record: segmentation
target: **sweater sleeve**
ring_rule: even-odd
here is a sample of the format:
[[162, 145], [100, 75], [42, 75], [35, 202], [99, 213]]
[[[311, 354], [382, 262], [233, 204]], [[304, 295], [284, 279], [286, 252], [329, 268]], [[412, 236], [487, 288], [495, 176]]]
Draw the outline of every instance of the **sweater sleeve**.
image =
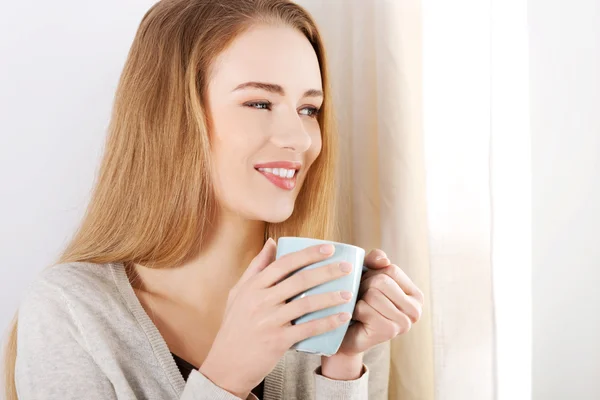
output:
[[59, 398], [64, 400], [73, 399], [87, 399], [91, 400], [116, 399], [115, 391], [110, 381], [102, 372], [86, 348], [86, 344], [79, 333], [79, 328], [71, 315], [68, 305], [59, 290], [39, 280], [23, 301], [18, 313], [17, 354], [15, 370], [15, 381], [18, 397], [22, 399], [40, 399]]
[[315, 399], [320, 400], [330, 399], [333, 400], [341, 399], [348, 400], [387, 400], [388, 396], [389, 371], [390, 361], [389, 342], [385, 342], [372, 348], [366, 352], [364, 358], [363, 373], [358, 379], [347, 381], [333, 380], [321, 375], [321, 367], [318, 367], [313, 373], [315, 381]]
[[[201, 373], [197, 370], [193, 370], [188, 377], [187, 382], [180, 400], [240, 400], [240, 398], [223, 389], [215, 384]], [[250, 393], [246, 400], [258, 400], [258, 398], [252, 393]]]
[[314, 371], [315, 381], [315, 398], [318, 400], [324, 399], [337, 400], [368, 400], [368, 387], [369, 371], [365, 364], [363, 366], [362, 374], [358, 379], [346, 381], [340, 380], [333, 380], [326, 377], [321, 374], [321, 367], [319, 367]]

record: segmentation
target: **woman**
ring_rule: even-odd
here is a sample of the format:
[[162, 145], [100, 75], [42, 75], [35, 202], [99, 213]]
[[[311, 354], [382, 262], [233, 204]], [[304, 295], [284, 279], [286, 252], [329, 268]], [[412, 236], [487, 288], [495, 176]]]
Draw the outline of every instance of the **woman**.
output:
[[331, 245], [307, 249], [274, 261], [275, 243], [272, 239], [284, 235], [332, 238], [335, 136], [323, 44], [312, 19], [302, 8], [286, 0], [162, 0], [145, 15], [132, 46], [117, 91], [109, 136], [96, 187], [83, 223], [56, 266], [46, 269], [31, 287], [22, 304], [10, 342], [7, 360], [9, 399], [59, 398], [64, 399], [233, 399], [242, 398], [289, 399], [380, 399], [387, 396], [387, 341], [408, 329], [420, 316], [423, 297], [418, 288], [379, 249], [370, 253], [354, 315], [357, 323], [351, 326], [338, 353], [326, 358], [287, 350], [296, 342], [347, 323], [351, 315], [339, 315], [294, 326], [289, 322], [305, 313], [350, 301], [342, 292], [311, 296], [287, 304], [285, 300], [308, 288], [343, 275], [347, 266], [334, 264], [288, 277], [291, 271], [332, 256]]

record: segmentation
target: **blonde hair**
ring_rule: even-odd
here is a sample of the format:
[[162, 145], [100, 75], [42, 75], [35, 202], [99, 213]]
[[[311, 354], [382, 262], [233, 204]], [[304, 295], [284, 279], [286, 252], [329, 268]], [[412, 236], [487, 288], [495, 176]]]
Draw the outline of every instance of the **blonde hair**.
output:
[[[337, 142], [323, 42], [313, 19], [302, 7], [288, 0], [162, 0], [153, 6], [143, 18], [133, 42], [117, 88], [105, 149], [94, 190], [81, 225], [57, 262], [123, 263], [129, 265], [136, 263], [155, 268], [165, 268], [181, 264], [196, 254], [207, 235], [207, 228], [215, 216], [216, 202], [210, 179], [210, 146], [207, 133], [209, 121], [204, 104], [207, 81], [212, 61], [239, 35], [256, 23], [287, 25], [302, 32], [312, 44], [320, 64], [324, 96], [324, 102], [319, 117], [323, 144], [321, 153], [310, 169], [299, 195], [292, 216], [285, 222], [267, 225], [265, 236], [276, 238], [286, 235], [334, 239], [336, 234], [333, 222], [335, 197], [334, 184]], [[16, 316], [11, 328], [5, 356], [6, 399], [17, 399], [14, 377], [17, 347], [17, 322]]]

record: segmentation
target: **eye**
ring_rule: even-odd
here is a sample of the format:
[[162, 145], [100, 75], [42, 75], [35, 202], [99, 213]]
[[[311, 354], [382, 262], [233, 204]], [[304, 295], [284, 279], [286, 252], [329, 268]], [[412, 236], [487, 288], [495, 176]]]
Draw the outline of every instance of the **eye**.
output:
[[272, 103], [267, 101], [254, 101], [252, 102], [248, 102], [244, 104], [245, 106], [261, 110], [266, 109], [266, 110], [270, 110], [272, 105]]
[[300, 110], [300, 114], [302, 115], [306, 115], [310, 117], [315, 118], [317, 117], [320, 111], [318, 108], [310, 106], [311, 107], [305, 107]]

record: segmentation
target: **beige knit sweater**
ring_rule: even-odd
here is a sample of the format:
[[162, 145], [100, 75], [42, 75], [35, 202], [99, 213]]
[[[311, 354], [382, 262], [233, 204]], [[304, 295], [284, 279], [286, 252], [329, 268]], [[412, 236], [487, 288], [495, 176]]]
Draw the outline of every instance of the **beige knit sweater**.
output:
[[[198, 371], [193, 371], [185, 382], [164, 340], [135, 295], [122, 264], [69, 263], [46, 268], [31, 285], [20, 308], [19, 315], [16, 372], [16, 382], [19, 399], [87, 399], [134, 399], [233, 400], [238, 398], [215, 385]], [[389, 371], [389, 347], [387, 343], [370, 350], [365, 356], [366, 370], [359, 379], [351, 381], [334, 381], [319, 374], [320, 357], [289, 350], [265, 379], [264, 400], [290, 399], [345, 400], [387, 399], [387, 387]]]

